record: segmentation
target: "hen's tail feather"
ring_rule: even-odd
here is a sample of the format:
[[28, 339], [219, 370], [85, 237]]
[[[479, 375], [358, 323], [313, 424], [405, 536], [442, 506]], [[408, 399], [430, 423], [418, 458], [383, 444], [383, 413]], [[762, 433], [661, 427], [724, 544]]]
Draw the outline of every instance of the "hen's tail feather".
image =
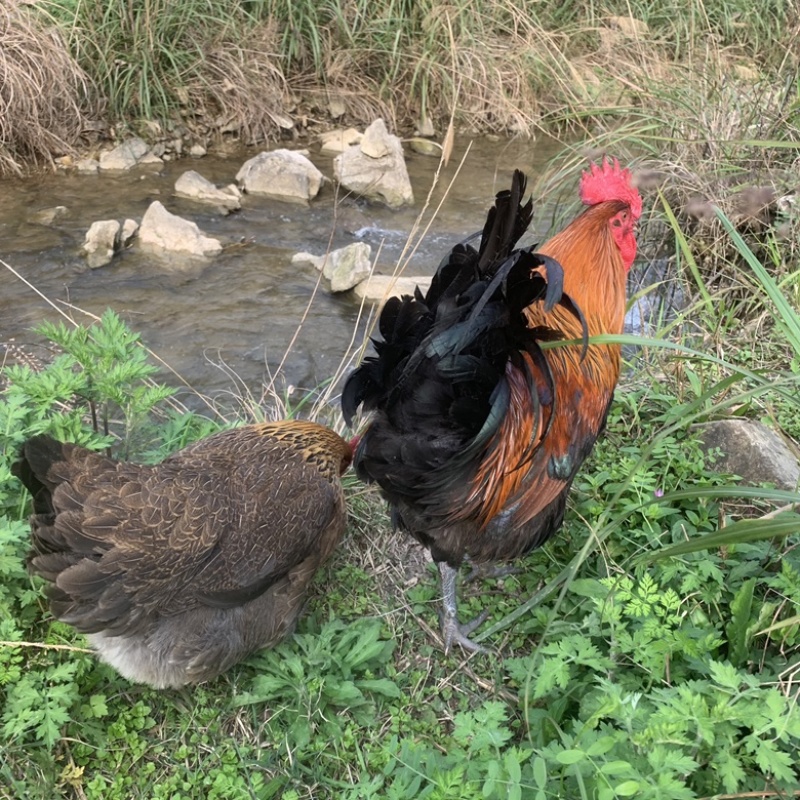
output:
[[52, 479], [48, 480], [48, 474], [52, 466], [64, 460], [63, 449], [64, 445], [52, 437], [43, 434], [32, 437], [26, 441], [23, 447], [20, 459], [12, 464], [11, 471], [19, 479], [32, 495], [34, 503], [34, 514], [48, 514], [53, 512], [52, 499], [52, 493], [56, 484]]

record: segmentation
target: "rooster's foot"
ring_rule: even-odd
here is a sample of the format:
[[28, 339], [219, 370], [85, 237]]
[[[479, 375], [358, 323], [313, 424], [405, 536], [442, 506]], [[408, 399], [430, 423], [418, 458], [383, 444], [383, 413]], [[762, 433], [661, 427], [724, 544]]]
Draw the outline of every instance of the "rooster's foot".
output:
[[441, 619], [441, 625], [445, 654], [449, 653], [453, 643], [458, 643], [465, 651], [480, 652], [486, 652], [486, 649], [471, 640], [468, 635], [486, 620], [489, 611], [485, 611], [475, 619], [463, 625], [458, 622], [456, 587], [458, 569], [444, 562], [440, 562], [438, 566], [441, 578], [443, 599], [443, 613]]
[[487, 619], [489, 612], [485, 611], [468, 623], [461, 625], [455, 617], [451, 616], [445, 611], [441, 623], [445, 654], [449, 653], [453, 644], [457, 644], [466, 651], [488, 653], [486, 648], [478, 644], [468, 636]]

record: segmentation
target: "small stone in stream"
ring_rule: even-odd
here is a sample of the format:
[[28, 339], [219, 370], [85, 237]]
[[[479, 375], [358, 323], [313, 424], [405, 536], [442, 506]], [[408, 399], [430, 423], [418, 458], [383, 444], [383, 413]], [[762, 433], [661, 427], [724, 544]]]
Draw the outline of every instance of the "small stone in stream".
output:
[[250, 159], [242, 165], [236, 176], [243, 190], [249, 194], [260, 195], [284, 201], [306, 203], [316, 197], [325, 178], [305, 154], [287, 149], [279, 149], [272, 151], [265, 151]]
[[142, 139], [134, 137], [123, 142], [109, 151], [104, 151], [100, 156], [99, 165], [101, 170], [118, 171], [129, 170], [138, 164], [145, 156], [149, 150], [148, 146]]
[[358, 242], [320, 256], [316, 256], [305, 252], [296, 254], [292, 259], [292, 263], [310, 263], [323, 272], [323, 276], [330, 281], [331, 291], [335, 293], [347, 291], [360, 283], [369, 276], [371, 269], [371, 247], [367, 243]]
[[117, 243], [117, 239], [120, 229], [120, 223], [116, 220], [104, 220], [94, 222], [87, 231], [82, 249], [89, 267], [95, 269], [107, 265], [113, 258]]
[[66, 206], [57, 206], [46, 208], [31, 212], [28, 216], [28, 221], [37, 224], [48, 226], [52, 225], [55, 221], [65, 215], [68, 210]]
[[233, 184], [220, 189], [193, 169], [182, 174], [175, 183], [175, 195], [191, 200], [212, 205], [227, 213], [241, 208], [241, 191]]
[[75, 165], [76, 171], [80, 173], [89, 174], [97, 173], [99, 170], [99, 161], [92, 158], [85, 158], [77, 161]]
[[355, 287], [354, 292], [356, 296], [373, 302], [383, 302], [391, 296], [414, 295], [414, 289], [418, 286], [424, 294], [430, 286], [433, 278], [421, 276], [417, 277], [373, 275]]
[[139, 227], [139, 222], [129, 218], [124, 220], [119, 238], [120, 247], [128, 247], [133, 237], [137, 234]]

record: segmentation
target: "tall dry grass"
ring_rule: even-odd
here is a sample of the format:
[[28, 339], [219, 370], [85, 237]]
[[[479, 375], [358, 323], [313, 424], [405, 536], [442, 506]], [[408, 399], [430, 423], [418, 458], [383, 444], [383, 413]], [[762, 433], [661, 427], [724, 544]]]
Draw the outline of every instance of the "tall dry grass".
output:
[[71, 55], [63, 32], [53, 25], [47, 25], [32, 11], [31, 4], [16, 0], [5, 0], [0, 6], [0, 173], [20, 173], [26, 165], [50, 163], [53, 158], [71, 151], [77, 143], [89, 117], [97, 108], [90, 78]]
[[146, 119], [169, 123], [179, 121], [204, 134], [210, 131], [236, 133], [246, 141], [261, 140], [291, 125], [287, 113], [290, 102], [286, 95], [273, 23], [269, 19], [257, 22], [238, 5], [218, 0], [144, 0], [134, 3], [103, 3], [50, 0], [45, 5], [47, 13], [69, 33], [71, 48], [77, 60], [94, 77], [98, 90], [106, 101], [112, 122], [132, 125]]
[[[85, 0], [11, 1], [3, 5], [4, 102], [19, 104], [6, 112], [4, 136], [19, 139], [7, 151], [39, 156], [75, 139], [75, 116], [89, 91], [118, 131], [134, 128], [143, 120], [182, 124], [204, 139], [230, 134], [252, 144], [333, 122], [364, 123], [380, 114], [396, 129], [432, 126], [441, 135], [452, 117], [461, 130], [529, 135], [538, 131], [583, 130], [594, 137], [612, 131], [643, 133], [671, 144], [681, 140], [700, 157], [709, 142], [714, 150], [730, 118], [699, 120], [712, 134], [702, 141], [697, 131], [696, 103], [725, 110], [723, 99], [758, 110], [770, 91], [785, 97], [784, 116], [798, 111], [800, 15], [790, 0], [765, 0], [756, 11], [749, 0], [688, 0], [678, 11], [666, 2], [552, 3], [511, 0], [417, 0], [250, 0], [234, 4], [221, 0], [142, 0], [136, 3], [96, 3]], [[25, 121], [45, 120], [33, 135]]]

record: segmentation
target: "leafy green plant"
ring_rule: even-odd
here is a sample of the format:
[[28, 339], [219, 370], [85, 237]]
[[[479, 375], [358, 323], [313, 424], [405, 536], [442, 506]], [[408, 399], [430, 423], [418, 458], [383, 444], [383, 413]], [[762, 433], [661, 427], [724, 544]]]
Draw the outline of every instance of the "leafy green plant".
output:
[[337, 619], [326, 623], [317, 631], [296, 635], [291, 646], [278, 651], [266, 651], [254, 657], [251, 662], [260, 672], [247, 692], [236, 698], [236, 705], [274, 704], [280, 708], [278, 715], [285, 720], [287, 746], [302, 751], [317, 737], [327, 745], [337, 733], [341, 735], [341, 721], [335, 716], [345, 711], [356, 723], [367, 724], [376, 717], [374, 696], [395, 699], [400, 698], [400, 690], [394, 681], [386, 677], [377, 677], [391, 660], [394, 643], [381, 638], [380, 621], [364, 619], [347, 624]]
[[140, 342], [140, 335], [133, 333], [113, 312], [108, 311], [97, 324], [87, 327], [43, 323], [38, 331], [64, 352], [43, 370], [37, 371], [26, 365], [10, 366], [3, 369], [8, 386], [0, 403], [0, 432], [6, 459], [13, 456], [26, 437], [36, 433], [47, 432], [81, 443], [96, 442], [100, 436], [108, 437], [112, 430], [129, 445], [129, 438], [142, 427], [155, 407], [173, 394], [173, 390], [153, 383], [150, 378], [156, 371]]
[[[59, 741], [63, 728], [77, 715], [85, 720], [98, 718], [105, 707], [100, 695], [90, 694], [85, 710], [79, 703], [87, 701], [79, 686], [81, 677], [87, 673], [87, 660], [80, 657], [82, 641], [69, 626], [41, 624], [43, 608], [39, 591], [28, 576], [23, 564], [28, 539], [27, 496], [9, 470], [26, 438], [45, 431], [63, 439], [95, 446], [112, 444], [112, 432], [123, 438], [126, 454], [135, 447], [135, 441], [156, 437], [153, 412], [173, 391], [153, 383], [150, 377], [155, 371], [138, 337], [112, 312], [107, 312], [94, 326], [73, 328], [45, 323], [39, 330], [62, 352], [39, 371], [27, 366], [8, 366], [3, 369], [4, 388], [0, 397], [0, 620], [0, 694], [3, 699], [0, 720], [4, 739], [13, 750], [39, 741], [48, 751]], [[180, 422], [167, 424], [167, 434], [184, 437], [206, 430], [189, 414]]]

